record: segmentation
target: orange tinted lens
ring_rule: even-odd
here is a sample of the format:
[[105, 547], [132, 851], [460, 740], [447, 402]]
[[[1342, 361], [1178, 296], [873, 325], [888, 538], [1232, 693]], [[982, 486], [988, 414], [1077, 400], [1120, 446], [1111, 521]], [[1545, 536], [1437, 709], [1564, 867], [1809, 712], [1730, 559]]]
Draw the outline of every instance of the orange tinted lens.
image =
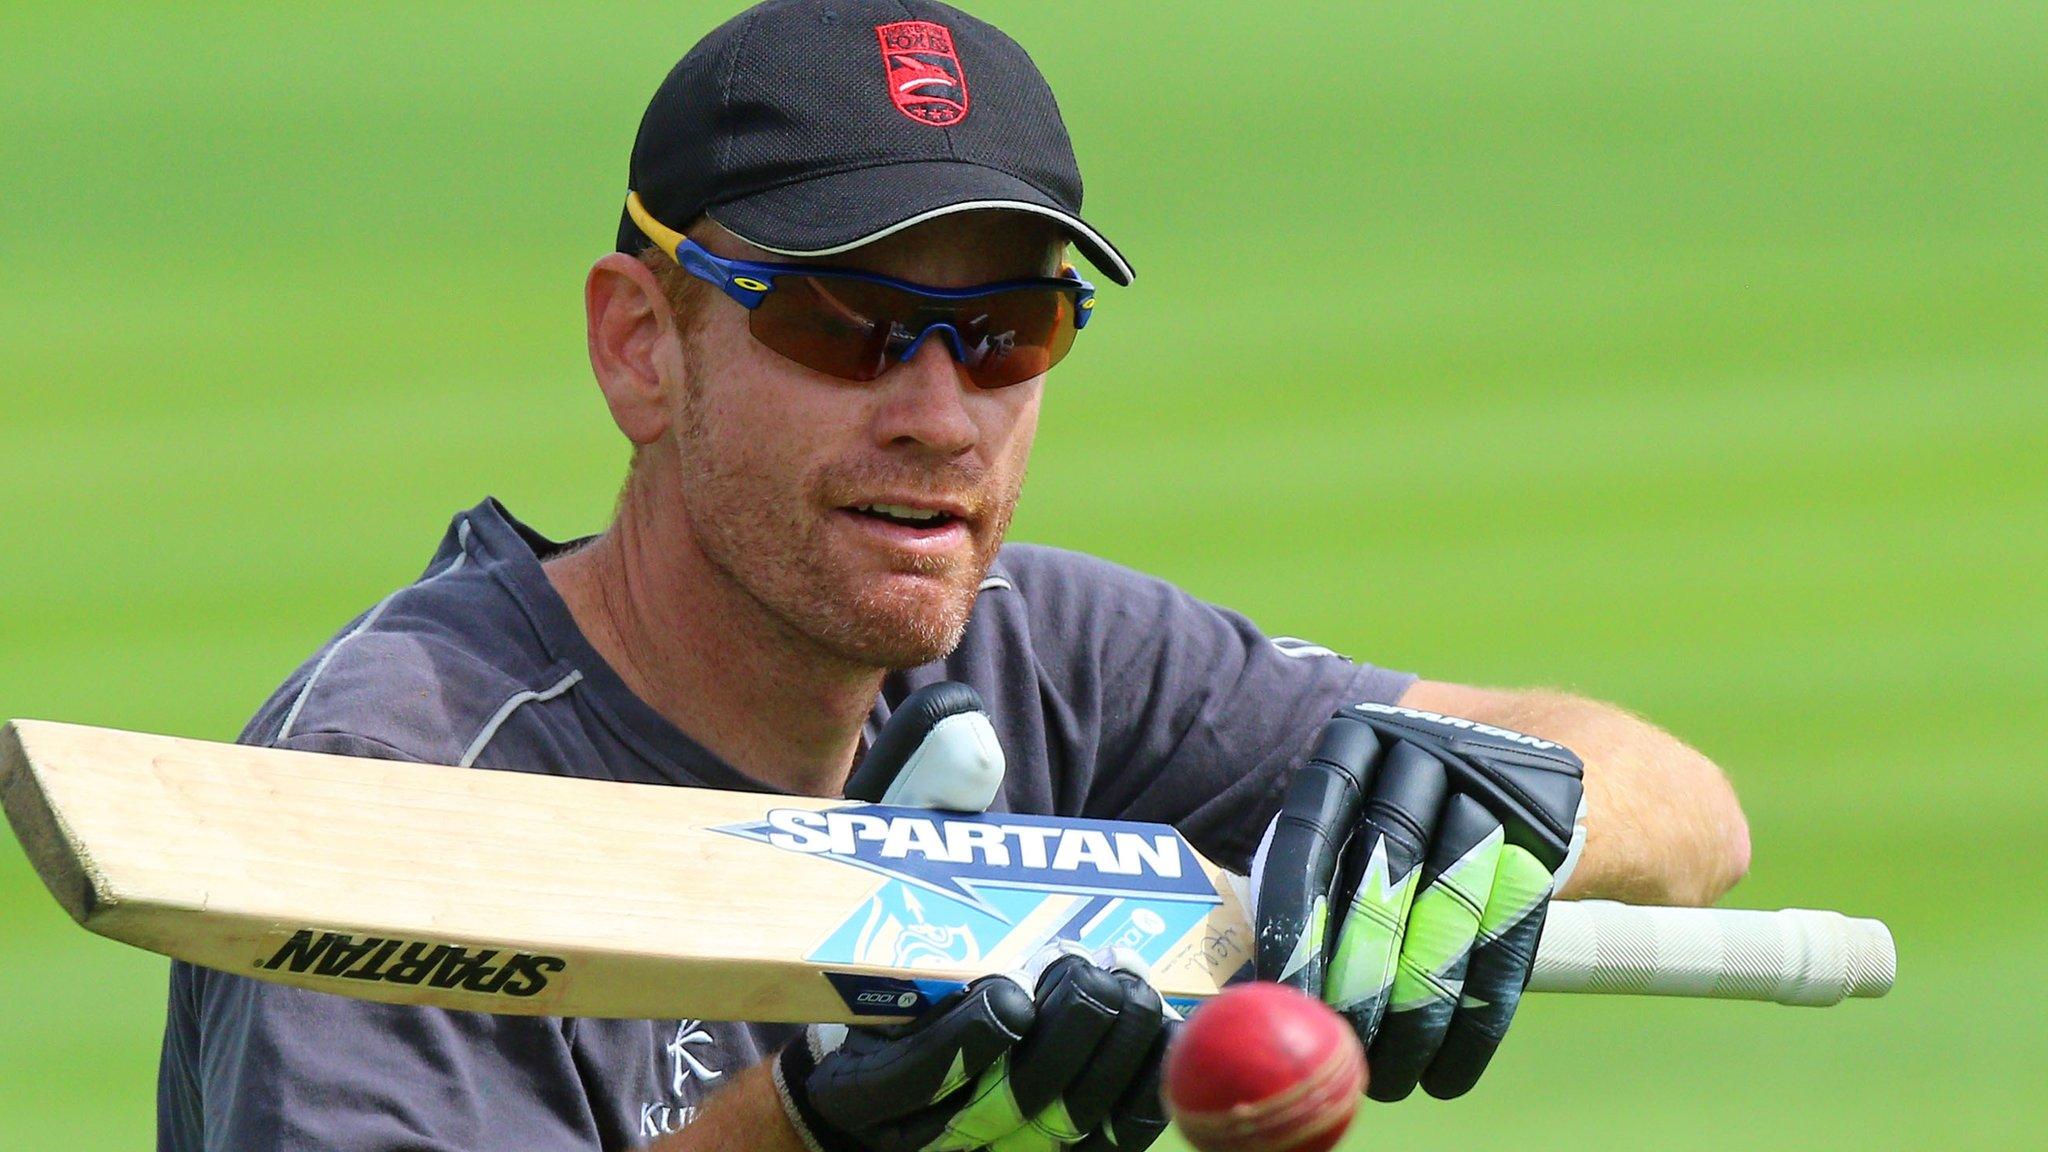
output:
[[[823, 373], [854, 381], [875, 380], [889, 365], [887, 355], [892, 314], [904, 314], [911, 296], [884, 286], [832, 278], [786, 275], [777, 277], [774, 288], [749, 315], [749, 330], [759, 342], [793, 361]], [[861, 290], [875, 288], [904, 299], [892, 301]]]
[[1052, 288], [1022, 288], [964, 302], [953, 320], [970, 378], [982, 388], [1005, 387], [1045, 373], [1069, 351], [1075, 335], [1072, 294]]
[[921, 335], [947, 343], [949, 355], [957, 349], [935, 325], [948, 325], [958, 337], [957, 353], [971, 380], [981, 388], [1006, 387], [1046, 372], [1068, 352], [1075, 336], [1074, 299], [1069, 291], [1043, 287], [1022, 288], [956, 302], [941, 301], [886, 285], [844, 278], [783, 275], [750, 315], [749, 328], [756, 339], [781, 355], [817, 371], [853, 381], [870, 381], [890, 369]]

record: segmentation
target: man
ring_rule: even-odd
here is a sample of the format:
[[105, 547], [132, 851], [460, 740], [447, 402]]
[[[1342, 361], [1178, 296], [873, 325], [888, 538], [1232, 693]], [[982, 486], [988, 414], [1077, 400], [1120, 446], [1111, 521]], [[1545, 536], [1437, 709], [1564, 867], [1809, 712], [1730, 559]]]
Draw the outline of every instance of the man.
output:
[[[613, 419], [635, 450], [613, 522], [599, 536], [565, 545], [545, 540], [491, 500], [458, 515], [422, 578], [371, 607], [288, 679], [248, 727], [244, 740], [283, 747], [641, 782], [836, 796], [915, 691], [953, 680], [976, 688], [1011, 762], [998, 809], [1172, 822], [1206, 853], [1260, 876], [1261, 974], [1325, 990], [1373, 1043], [1374, 1077], [1462, 1092], [1505, 1027], [1541, 911], [1566, 858], [1582, 760], [1589, 837], [1566, 892], [1653, 902], [1710, 902], [1747, 867], [1744, 822], [1718, 770], [1672, 738], [1615, 708], [1559, 694], [1480, 690], [1388, 672], [1307, 645], [1272, 643], [1245, 620], [1136, 573], [1050, 547], [1004, 546], [1050, 369], [1091, 315], [1094, 291], [1064, 264], [1068, 244], [1119, 285], [1133, 274], [1113, 245], [1080, 218], [1081, 181], [1051, 93], [1022, 49], [989, 25], [927, 0], [770, 0], [710, 33], [654, 94], [636, 141], [616, 251], [597, 261], [585, 285], [590, 362]], [[1157, 1060], [1172, 1026], [1140, 969], [1117, 957], [1048, 955], [1020, 979], [992, 977], [901, 1033], [738, 1024], [499, 1017], [363, 1003], [175, 966], [160, 1086], [162, 1149], [679, 1149], [1142, 1148], [1158, 1133]], [[1495, 1015], [1468, 1014], [1456, 994], [1468, 968], [1500, 986]], [[1533, 880], [1503, 919], [1473, 867], [1503, 892], [1517, 865]], [[1444, 939], [1444, 908], [1469, 904], [1441, 965], [1410, 944]], [[1356, 911], [1416, 874], [1390, 913]]]

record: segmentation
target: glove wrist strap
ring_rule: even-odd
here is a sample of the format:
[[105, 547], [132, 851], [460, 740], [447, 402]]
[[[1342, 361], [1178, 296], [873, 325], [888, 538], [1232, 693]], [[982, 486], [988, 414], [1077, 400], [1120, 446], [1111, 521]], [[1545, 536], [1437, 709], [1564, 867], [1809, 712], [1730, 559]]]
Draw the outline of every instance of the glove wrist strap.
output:
[[784, 1047], [772, 1062], [771, 1075], [776, 1092], [791, 1126], [809, 1152], [865, 1152], [858, 1145], [841, 1138], [812, 1105], [805, 1084], [815, 1067], [806, 1036], [799, 1036]]

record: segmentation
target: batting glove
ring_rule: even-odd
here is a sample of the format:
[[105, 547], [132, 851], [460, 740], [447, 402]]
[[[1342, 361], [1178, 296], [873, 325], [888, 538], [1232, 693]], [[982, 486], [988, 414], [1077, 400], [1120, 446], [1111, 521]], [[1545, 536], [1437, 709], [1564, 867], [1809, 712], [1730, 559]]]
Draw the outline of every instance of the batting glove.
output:
[[[1142, 1152], [1167, 1126], [1159, 1094], [1160, 1065], [1174, 1018], [1146, 977], [1142, 962], [1118, 949], [1090, 957], [1053, 944], [1018, 973], [983, 978], [909, 1025], [890, 1029], [816, 1025], [779, 1054], [772, 1072], [788, 1118], [811, 1152], [943, 1152], [987, 1148], [1008, 1152], [1048, 1152], [1069, 1147], [1087, 1152]], [[915, 692], [897, 706], [845, 787], [848, 798], [963, 811], [983, 811], [998, 792], [1006, 765], [979, 695], [968, 685], [941, 682]]]
[[1347, 1019], [1368, 1052], [1369, 1096], [1386, 1101], [1403, 1099], [1419, 1084], [1434, 1097], [1451, 1098], [1470, 1090], [1497, 1050], [1529, 979], [1547, 905], [1583, 841], [1582, 763], [1561, 745], [1508, 730], [1413, 709], [1369, 703], [1346, 708], [1324, 726], [1306, 766], [1296, 775], [1253, 863], [1257, 974], [1321, 997]]
[[987, 976], [912, 1024], [896, 1029], [852, 1029], [834, 1025], [814, 1026], [779, 1054], [773, 1076], [792, 1124], [812, 1152], [960, 1152], [983, 1148], [1003, 1152], [1143, 1152], [1167, 1126], [1159, 1091], [1160, 1068], [1175, 1019], [1137, 965], [1118, 956], [1085, 957], [1057, 947], [1041, 953], [1030, 992], [1022, 975]]

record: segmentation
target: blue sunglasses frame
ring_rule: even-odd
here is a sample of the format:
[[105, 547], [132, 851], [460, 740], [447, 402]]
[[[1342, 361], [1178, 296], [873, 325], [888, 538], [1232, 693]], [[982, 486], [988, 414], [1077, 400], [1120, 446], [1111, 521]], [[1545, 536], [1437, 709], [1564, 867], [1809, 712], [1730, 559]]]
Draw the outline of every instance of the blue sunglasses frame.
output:
[[1076, 298], [1075, 327], [1085, 328], [1094, 308], [1095, 286], [1078, 276], [1020, 278], [957, 289], [938, 288], [855, 269], [733, 260], [717, 256], [685, 236], [671, 256], [688, 273], [721, 288], [726, 295], [750, 310], [758, 306], [780, 276], [795, 275], [859, 281], [892, 287], [921, 297], [950, 302], [965, 301], [1009, 291], [1028, 288], [1047, 288], [1072, 292]]
[[[957, 289], [932, 287], [858, 269], [734, 260], [718, 256], [686, 236], [660, 223], [647, 212], [636, 193], [628, 194], [627, 208], [636, 225], [687, 273], [719, 288], [725, 295], [750, 311], [757, 309], [782, 275], [847, 280], [881, 285], [937, 302], [956, 303], [1021, 289], [1045, 288], [1073, 294], [1075, 331], [1085, 329], [1093, 313], [1097, 288], [1067, 266], [1060, 276], [1011, 279]], [[931, 331], [943, 329], [954, 358], [963, 365], [970, 361], [958, 330], [946, 320], [935, 320], [916, 333], [897, 358], [898, 363], [910, 361]]]

